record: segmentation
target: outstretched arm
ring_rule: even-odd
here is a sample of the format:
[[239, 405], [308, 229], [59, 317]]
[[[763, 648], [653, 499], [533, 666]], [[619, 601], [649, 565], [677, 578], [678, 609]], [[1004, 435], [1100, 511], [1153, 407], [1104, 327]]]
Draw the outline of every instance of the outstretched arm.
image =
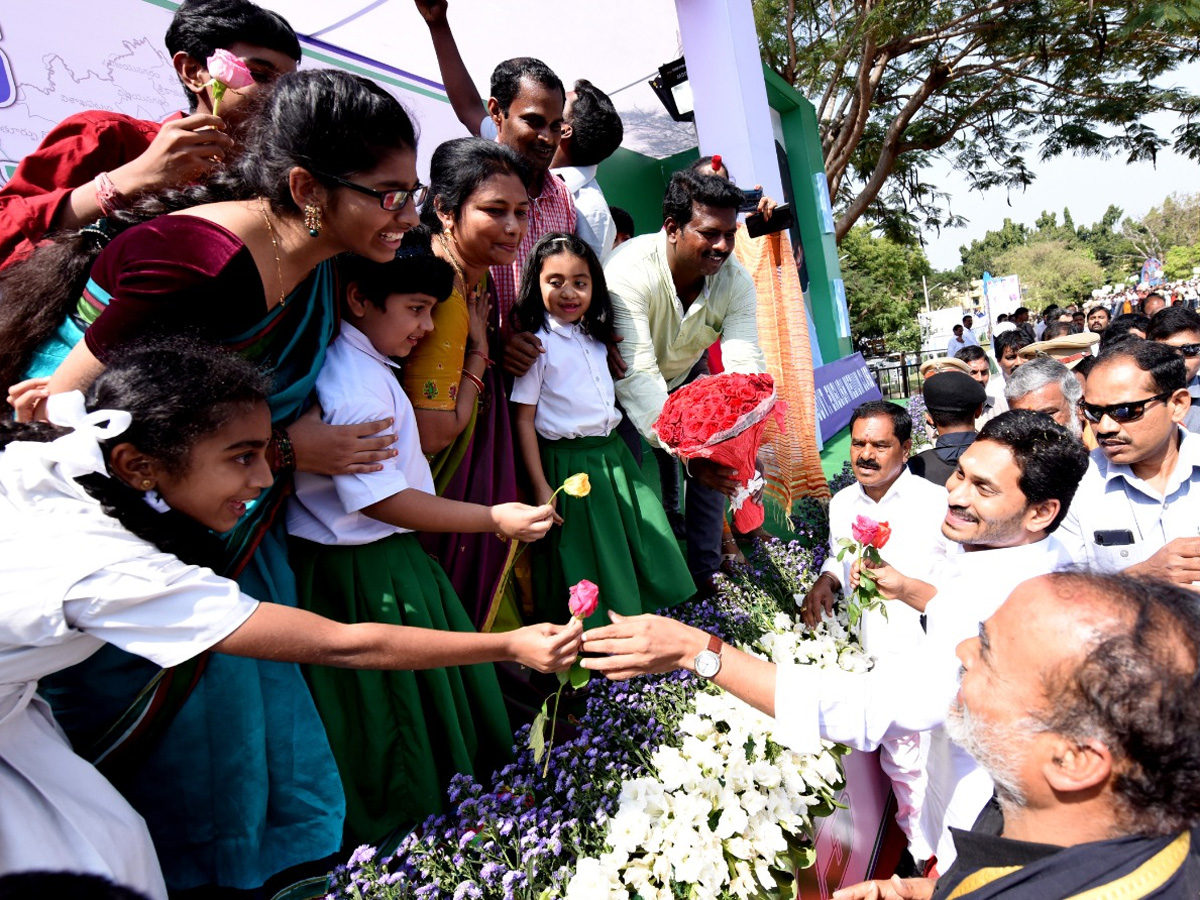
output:
[[226, 654], [264, 659], [363, 669], [414, 670], [500, 661], [515, 661], [547, 672], [568, 668], [578, 654], [581, 624], [574, 619], [567, 625], [540, 624], [497, 634], [447, 631], [372, 623], [341, 624], [313, 613], [273, 603], [260, 603], [243, 625], [211, 648]]
[[479, 136], [481, 123], [487, 114], [487, 109], [466, 68], [459, 51], [447, 18], [447, 0], [415, 0], [416, 7], [428, 25], [447, 95], [458, 119], [472, 135]]

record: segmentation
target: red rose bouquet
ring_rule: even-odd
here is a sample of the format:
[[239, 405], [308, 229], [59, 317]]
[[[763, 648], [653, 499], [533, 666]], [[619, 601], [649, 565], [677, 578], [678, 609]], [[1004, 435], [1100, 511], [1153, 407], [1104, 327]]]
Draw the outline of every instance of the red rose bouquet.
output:
[[671, 394], [654, 426], [654, 430], [666, 451], [685, 460], [701, 457], [735, 470], [742, 486], [731, 501], [736, 529], [744, 533], [761, 526], [765, 518], [765, 511], [758, 494], [764, 481], [756, 468], [756, 458], [767, 422], [773, 414], [781, 432], [784, 428], [784, 404], [777, 400], [773, 378], [768, 374], [726, 373], [695, 380]]

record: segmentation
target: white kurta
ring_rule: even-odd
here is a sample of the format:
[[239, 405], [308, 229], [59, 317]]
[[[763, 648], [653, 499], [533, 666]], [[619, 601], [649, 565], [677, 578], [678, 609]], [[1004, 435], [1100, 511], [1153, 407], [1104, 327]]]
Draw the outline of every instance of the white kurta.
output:
[[[906, 575], [934, 584], [946, 565], [947, 543], [940, 529], [948, 507], [946, 489], [912, 473], [905, 467], [878, 503], [869, 497], [859, 483], [851, 484], [834, 495], [829, 506], [830, 535], [830, 555], [821, 570], [836, 577], [845, 591], [848, 587], [853, 556], [837, 561], [838, 538], [852, 538], [852, 524], [859, 514], [890, 525], [892, 535], [880, 555]], [[915, 859], [926, 859], [934, 852], [921, 835], [920, 816], [926, 790], [929, 738], [914, 734], [881, 742], [880, 764], [892, 785], [897, 804], [896, 819], [908, 841]], [[918, 611], [902, 602], [888, 602], [886, 614], [876, 609], [865, 613], [860, 627], [864, 647], [877, 659], [894, 656], [898, 665], [905, 659], [917, 660], [923, 652], [925, 637]]]
[[151, 839], [140, 816], [93, 766], [75, 754], [35, 691], [37, 679], [83, 661], [107, 642], [166, 667], [176, 665], [213, 646], [238, 628], [255, 610], [258, 602], [241, 594], [234, 582], [178, 560], [128, 532], [64, 472], [63, 461], [72, 459], [79, 434], [48, 444], [14, 442], [0, 457], [0, 874], [33, 870], [66, 870], [99, 874], [158, 899], [167, 895]]
[[817, 751], [820, 737], [869, 752], [886, 740], [914, 731], [931, 730], [927, 789], [921, 814], [922, 833], [937, 855], [939, 871], [945, 871], [957, 855], [947, 827], [969, 829], [992, 793], [992, 783], [986, 772], [963, 750], [949, 741], [943, 724], [957, 691], [959, 662], [955, 652], [958, 643], [977, 634], [979, 624], [991, 616], [1020, 582], [1071, 566], [1070, 555], [1052, 535], [1036, 543], [1016, 547], [956, 554], [949, 558], [946, 574], [926, 609], [928, 633], [924, 652], [918, 660], [883, 657], [869, 673], [859, 674], [794, 665], [778, 668], [775, 703], [780, 736], [798, 752]]

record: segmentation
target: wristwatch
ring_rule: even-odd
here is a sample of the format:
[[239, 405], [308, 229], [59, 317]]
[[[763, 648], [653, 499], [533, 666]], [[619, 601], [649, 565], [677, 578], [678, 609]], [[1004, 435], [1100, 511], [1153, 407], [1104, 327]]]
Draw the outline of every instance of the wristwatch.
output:
[[721, 639], [715, 636], [710, 636], [707, 647], [694, 658], [694, 668], [696, 673], [703, 678], [710, 680], [718, 674], [721, 668], [721, 653], [723, 645]]

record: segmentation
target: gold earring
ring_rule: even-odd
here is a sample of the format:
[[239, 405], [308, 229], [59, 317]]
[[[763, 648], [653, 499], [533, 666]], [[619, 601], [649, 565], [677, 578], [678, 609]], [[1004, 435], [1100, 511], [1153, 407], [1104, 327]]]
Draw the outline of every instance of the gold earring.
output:
[[304, 209], [304, 223], [311, 237], [315, 238], [319, 236], [322, 226], [322, 218], [321, 208], [310, 202]]
[[150, 490], [153, 486], [153, 481], [149, 479], [144, 479], [141, 484], [142, 490]]

